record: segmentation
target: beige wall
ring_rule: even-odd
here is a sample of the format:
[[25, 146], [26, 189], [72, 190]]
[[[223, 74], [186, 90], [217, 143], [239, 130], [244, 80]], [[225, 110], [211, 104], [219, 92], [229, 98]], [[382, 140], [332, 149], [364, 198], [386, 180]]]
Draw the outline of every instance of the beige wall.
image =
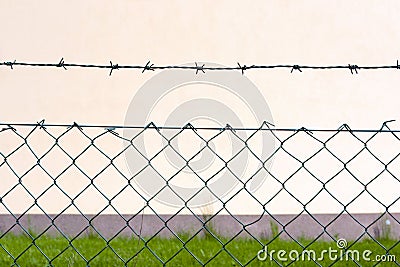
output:
[[[197, 61], [215, 62], [226, 65], [247, 64], [278, 64], [343, 65], [350, 64], [367, 65], [394, 64], [400, 56], [400, 27], [398, 21], [398, 12], [400, 5], [398, 1], [255, 1], [249, 2], [237, 1], [96, 1], [10, 1], [0, 0], [0, 22], [1, 28], [0, 61], [12, 61], [57, 62], [63, 56], [66, 62], [108, 64], [109, 60], [121, 64], [144, 64], [149, 60], [157, 64], [179, 64]], [[359, 75], [351, 75], [349, 69], [330, 71], [307, 71], [290, 74], [289, 70], [253, 70], [246, 73], [262, 92], [268, 101], [277, 127], [335, 128], [345, 122], [354, 128], [379, 128], [383, 120], [398, 119], [400, 111], [398, 107], [400, 74], [399, 70], [360, 71]], [[142, 74], [138, 71], [118, 70], [109, 78], [107, 70], [57, 69], [38, 69], [17, 67], [12, 71], [3, 67], [0, 71], [0, 122], [35, 122], [44, 118], [49, 123], [69, 123], [74, 121], [91, 124], [123, 124], [127, 108], [136, 90], [147, 80], [153, 76], [152, 71]], [[295, 211], [289, 206], [276, 205], [276, 213], [288, 213]], [[90, 202], [82, 203], [88, 213], [98, 211]], [[365, 206], [359, 209], [363, 212], [379, 212], [382, 208], [377, 206], [370, 210]], [[239, 203], [238, 213], [247, 213], [246, 206]], [[158, 205], [161, 212], [171, 212], [171, 208]], [[23, 210], [23, 204], [15, 204], [15, 212]], [[131, 206], [120, 206], [123, 211], [132, 212]], [[56, 212], [60, 207], [49, 206], [49, 211]], [[316, 207], [318, 212], [324, 212], [325, 206]], [[392, 127], [399, 128], [400, 123], [396, 122]], [[280, 169], [278, 163], [273, 167]], [[390, 183], [381, 184], [388, 187]]]

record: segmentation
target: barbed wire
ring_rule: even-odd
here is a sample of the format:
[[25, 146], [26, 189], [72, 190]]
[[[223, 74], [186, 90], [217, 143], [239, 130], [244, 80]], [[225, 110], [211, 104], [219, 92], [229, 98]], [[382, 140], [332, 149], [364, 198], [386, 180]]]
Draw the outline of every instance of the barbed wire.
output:
[[15, 66], [30, 67], [49, 67], [62, 68], [66, 70], [69, 68], [86, 68], [109, 69], [109, 76], [111, 76], [114, 70], [127, 69], [134, 69], [141, 70], [141, 72], [171, 69], [194, 70], [195, 74], [204, 73], [207, 71], [240, 71], [243, 75], [246, 70], [265, 69], [263, 70], [272, 69], [289, 69], [292, 74], [294, 71], [301, 72], [306, 69], [310, 70], [326, 70], [345, 69], [349, 69], [351, 74], [358, 74], [358, 70], [371, 70], [394, 69], [400, 69], [399, 60], [397, 60], [395, 65], [387, 65], [363, 66], [355, 64], [337, 65], [327, 65], [319, 66], [291, 64], [263, 65], [243, 65], [238, 62], [236, 66], [218, 67], [207, 67], [206, 64], [198, 64], [196, 61], [193, 66], [173, 65], [156, 65], [149, 60], [145, 65], [123, 65], [115, 64], [111, 61], [107, 65], [95, 64], [71, 63], [65, 63], [64, 57], [55, 63], [38, 63], [15, 61], [17, 60], [0, 62], [0, 67], [8, 67], [13, 70]]

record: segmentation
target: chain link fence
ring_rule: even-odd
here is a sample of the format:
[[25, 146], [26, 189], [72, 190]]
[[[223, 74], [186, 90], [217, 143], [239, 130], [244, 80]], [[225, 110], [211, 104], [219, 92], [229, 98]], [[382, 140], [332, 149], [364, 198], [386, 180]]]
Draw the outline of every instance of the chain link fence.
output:
[[[337, 129], [278, 129], [266, 122], [258, 128], [236, 129], [228, 125], [221, 128], [197, 128], [190, 124], [183, 127], [158, 127], [152, 123], [144, 127], [78, 125], [51, 125], [42, 122], [31, 124], [1, 124], [0, 137], [0, 261], [2, 266], [226, 266], [297, 266], [304, 252], [319, 251], [325, 246], [333, 246], [343, 253], [332, 260], [313, 256], [299, 266], [377, 266], [390, 259], [387, 266], [400, 266], [400, 132], [389, 128], [387, 121], [378, 130], [352, 130], [346, 123]], [[268, 249], [294, 249], [285, 259], [280, 253], [271, 254], [267, 260], [259, 256]], [[369, 262], [355, 255], [354, 250], [367, 250], [381, 256]], [[259, 150], [266, 139], [269, 143], [267, 151]], [[353, 251], [350, 256], [345, 251]]]

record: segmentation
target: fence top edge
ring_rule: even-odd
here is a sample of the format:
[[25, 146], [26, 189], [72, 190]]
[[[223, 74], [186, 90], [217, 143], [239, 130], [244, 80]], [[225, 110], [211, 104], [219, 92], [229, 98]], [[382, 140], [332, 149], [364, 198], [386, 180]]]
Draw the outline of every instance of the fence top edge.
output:
[[[88, 124], [79, 124], [75, 122], [71, 124], [59, 124], [43, 123], [43, 121], [40, 123], [18, 123], [0, 122], [0, 126], [4, 128], [5, 127], [12, 129], [15, 127], [38, 127], [42, 128], [49, 127], [62, 127], [69, 128], [73, 127], [86, 128], [102, 128], [107, 130], [126, 129], [132, 129], [143, 130], [147, 129], [170, 130], [211, 130], [216, 131], [227, 130], [227, 127], [198, 127], [194, 126], [190, 128], [184, 126], [178, 126], [170, 125], [172, 126], [163, 125], [165, 126], [147, 125], [110, 125]], [[261, 127], [232, 127], [228, 130], [241, 131], [278, 131], [297, 132], [301, 131], [308, 132], [355, 132], [374, 133], [379, 132], [400, 133], [400, 129], [391, 129], [387, 127], [383, 129], [383, 127], [375, 129], [370, 128], [368, 129], [352, 129], [349, 127], [340, 127], [335, 129], [331, 128], [307, 128], [303, 127], [299, 128], [286, 128], [264, 127], [264, 123]]]

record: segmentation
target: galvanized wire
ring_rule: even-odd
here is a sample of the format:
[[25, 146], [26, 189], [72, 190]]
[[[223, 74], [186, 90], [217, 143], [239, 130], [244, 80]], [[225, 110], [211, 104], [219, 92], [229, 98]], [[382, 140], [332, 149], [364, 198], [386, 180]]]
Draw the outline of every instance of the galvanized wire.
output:
[[[66, 124], [46, 124], [44, 120], [36, 123], [0, 123], [0, 145], [5, 140], [4, 133], [21, 141], [9, 151], [0, 151], [0, 168], [8, 168], [17, 180], [16, 184], [6, 187], [0, 183], [0, 187], [4, 193], [0, 197], [0, 205], [13, 220], [12, 225], [0, 233], [0, 250], [11, 258], [14, 266], [21, 266], [21, 258], [33, 248], [40, 252], [50, 266], [58, 266], [54, 263], [68, 250], [71, 250], [89, 266], [106, 250], [111, 250], [124, 266], [135, 264], [135, 259], [147, 250], [163, 266], [170, 264], [181, 253], [188, 253], [200, 266], [209, 266], [222, 253], [227, 253], [238, 266], [258, 265], [256, 251], [253, 257], [243, 260], [227, 248], [231, 243], [245, 235], [259, 244], [261, 248], [285, 235], [305, 251], [324, 236], [336, 242], [339, 238], [328, 230], [343, 214], [348, 214], [364, 231], [350, 244], [349, 249], [366, 237], [378, 245], [389, 255], [400, 246], [400, 239], [390, 246], [386, 246], [381, 243], [378, 236], [371, 233], [372, 226], [383, 218], [390, 218], [396, 228], [400, 225], [399, 220], [390, 210], [400, 199], [400, 193], [391, 204], [387, 204], [370, 192], [368, 186], [380, 178], [383, 172], [389, 173], [400, 190], [400, 178], [391, 172], [388, 166], [400, 156], [400, 150], [389, 162], [380, 159], [370, 147], [371, 142], [381, 133], [389, 134], [395, 141], [400, 143], [399, 130], [390, 129], [387, 121], [378, 129], [351, 129], [346, 123], [336, 129], [279, 129], [267, 122], [256, 128], [234, 128], [228, 124], [221, 128], [196, 127], [190, 124], [181, 127], [175, 126], [158, 126], [153, 123], [143, 126], [100, 125]], [[225, 164], [224, 171], [230, 172], [238, 181], [239, 189], [225, 200], [214, 194], [222, 208], [207, 216], [200, 215], [188, 205], [189, 200], [182, 199], [183, 205], [173, 214], [166, 219], [153, 205], [153, 201], [162, 190], [170, 188], [169, 181], [183, 171], [183, 167], [172, 177], [165, 177], [152, 165], [152, 161], [163, 151], [168, 148], [173, 150], [187, 162], [186, 166], [204, 183], [203, 188], [210, 190], [207, 180], [198, 175], [188, 164], [195, 156], [187, 161], [172, 144], [171, 140], [179, 136], [186, 131], [193, 131], [193, 139], [201, 139], [205, 144], [196, 155], [207, 148]], [[148, 164], [143, 168], [151, 168], [160, 175], [164, 182], [164, 186], [152, 196], [145, 196], [132, 182], [138, 174], [128, 176], [119, 169], [115, 162], [128, 148], [137, 149], [132, 141], [147, 131], [155, 130], [166, 143], [153, 157], [147, 157], [139, 151]], [[252, 157], [262, 165], [258, 171], [266, 171], [281, 187], [279, 191], [267, 201], [259, 200], [247, 187], [247, 182], [243, 182], [237, 173], [232, 172], [228, 164], [244, 149], [248, 150]], [[356, 214], [350, 212], [347, 207], [354, 202], [365, 192], [384, 208], [385, 212], [368, 224], [359, 221]], [[353, 180], [362, 185], [364, 189], [346, 204], [326, 186], [343, 171], [349, 172]], [[287, 183], [301, 171], [305, 171], [322, 186], [320, 190], [305, 203], [287, 187]], [[243, 222], [239, 216], [230, 211], [226, 206], [241, 193], [247, 194], [263, 210], [253, 222]], [[302, 206], [302, 211], [287, 222], [282, 222], [267, 207], [280, 192], [286, 192], [290, 198]], [[329, 223], [321, 222], [309, 209], [309, 204], [323, 192], [329, 194], [342, 208]], [[306, 244], [286, 230], [289, 224], [299, 218], [302, 214], [306, 214], [323, 229], [310, 242]], [[348, 165], [362, 153], [367, 153], [383, 166], [382, 171], [366, 183], [363, 179], [352, 172]], [[308, 161], [319, 155], [323, 150], [342, 165], [341, 170], [325, 181], [306, 166]], [[242, 150], [236, 153], [229, 159], [224, 159], [209, 145], [210, 141], [226, 131], [243, 144]], [[111, 197], [105, 194], [96, 184], [96, 178], [108, 168], [114, 168], [127, 184]], [[287, 177], [278, 177], [264, 166], [266, 162], [279, 152], [283, 153], [301, 165]], [[341, 159], [328, 145], [332, 139], [344, 132], [348, 133], [351, 138], [362, 145], [361, 149], [354, 152], [349, 159]], [[276, 150], [267, 158], [260, 157], [247, 143], [254, 134], [267, 131], [273, 135], [277, 144]], [[188, 247], [188, 243], [203, 234], [221, 244], [221, 249], [205, 262]], [[75, 196], [71, 195], [58, 183], [67, 170], [74, 166], [87, 180], [88, 184]], [[302, 159], [284, 145], [297, 137], [301, 132], [321, 147], [306, 159]], [[184, 210], [202, 225], [194, 232], [186, 240], [168, 224]], [[96, 214], [88, 215], [76, 201], [90, 188], [96, 190], [108, 204]], [[171, 238], [179, 241], [181, 245], [179, 250], [170, 257], [166, 259], [151, 247], [150, 243], [160, 236], [161, 231], [168, 231]], [[227, 239], [223, 238], [209, 226], [223, 211], [241, 226], [241, 230]], [[88, 224], [73, 236], [65, 232], [57, 220], [67, 213], [68, 208], [75, 208]], [[124, 222], [124, 226], [111, 236], [107, 235], [93, 223], [106, 209], [110, 209]], [[141, 199], [142, 207], [133, 214], [127, 215], [121, 213], [119, 209], [113, 202], [126, 188]], [[89, 258], [73, 243], [89, 231], [105, 241], [105, 247]], [[56, 214], [49, 214], [39, 201], [53, 188], [68, 198], [69, 205]], [[80, 166], [79, 159], [86, 156], [89, 149], [94, 149], [109, 161], [96, 175], [90, 175]], [[38, 242], [52, 227], [69, 245], [54, 255], [48, 255]], [[112, 242], [122, 235], [122, 231], [128, 231], [137, 238], [138, 245], [142, 244], [141, 248], [127, 257], [123, 257], [113, 246]], [[52, 180], [40, 194], [34, 195], [25, 184], [24, 180], [34, 168], [40, 168]], [[34, 202], [24, 212], [16, 214], [4, 200], [15, 191], [17, 187], [22, 187]], [[265, 215], [275, 220], [281, 230], [275, 233], [266, 241], [250, 231], [251, 226], [261, 220]], [[30, 213], [31, 208], [36, 208], [51, 222], [39, 233], [34, 233], [21, 222], [22, 218]], [[57, 175], [52, 174], [42, 163], [57, 148], [69, 159], [70, 164]], [[6, 237], [12, 235], [16, 227], [31, 239], [31, 244], [20, 252], [16, 252], [9, 246], [3, 242]], [[19, 173], [11, 159], [25, 147], [37, 161], [23, 173]], [[78, 155], [73, 155], [60, 143], [60, 139], [70, 135], [82, 137], [88, 143]], [[115, 155], [108, 155], [96, 142], [105, 135], [113, 139], [116, 145], [119, 141], [131, 142]], [[142, 230], [145, 210], [149, 211], [162, 221], [163, 227], [153, 232], [150, 236], [144, 236]], [[36, 132], [44, 134], [53, 144], [41, 155], [36, 153], [30, 138]], [[118, 132], [127, 129], [138, 129], [137, 135], [129, 140]], [[205, 138], [198, 133], [199, 129], [214, 132], [211, 138]], [[247, 132], [249, 137], [245, 140], [238, 134], [239, 130]], [[314, 134], [320, 132], [329, 135], [324, 140]], [[167, 137], [162, 131], [174, 130], [172, 137]], [[130, 223], [136, 220], [140, 220], [140, 227], [135, 227]], [[341, 266], [340, 260], [336, 260], [330, 265]], [[276, 259], [272, 260], [278, 267], [283, 265]], [[400, 267], [400, 256], [393, 264]], [[357, 266], [362, 265], [356, 259], [350, 258]], [[74, 65], [61, 63], [61, 67], [69, 67]], [[368, 138], [361, 138], [359, 134], [369, 134]], [[96, 134], [87, 133], [88, 129], [95, 130]], [[373, 262], [371, 266], [377, 266], [381, 262]], [[312, 261], [317, 265], [321, 266], [317, 259]], [[157, 67], [147, 64], [151, 68], [157, 69]], [[58, 129], [57, 134], [51, 129]]]

